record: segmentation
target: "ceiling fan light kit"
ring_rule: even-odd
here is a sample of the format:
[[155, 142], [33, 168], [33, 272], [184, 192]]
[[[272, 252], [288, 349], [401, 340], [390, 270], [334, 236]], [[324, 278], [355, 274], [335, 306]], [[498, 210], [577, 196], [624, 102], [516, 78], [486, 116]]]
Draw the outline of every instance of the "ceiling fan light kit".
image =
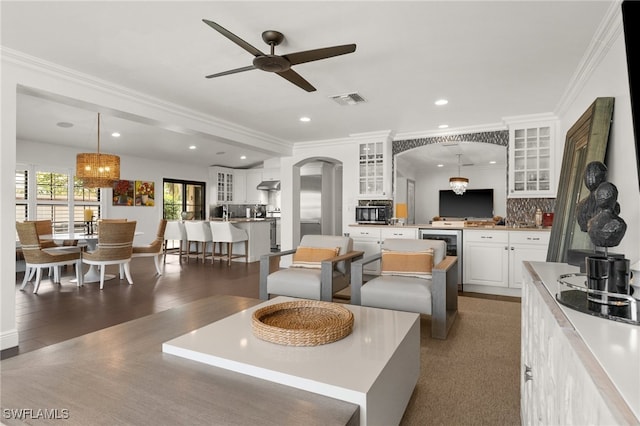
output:
[[270, 54], [266, 54], [213, 21], [203, 19], [203, 22], [254, 56], [252, 65], [209, 75], [205, 78], [213, 78], [255, 69], [275, 73], [308, 92], [316, 91], [315, 87], [294, 71], [291, 67], [298, 64], [315, 61], [345, 54], [352, 53], [356, 50], [356, 45], [352, 44], [336, 46], [292, 53], [285, 55], [275, 55], [275, 46], [281, 44], [285, 36], [280, 32], [273, 30], [263, 31], [262, 36], [263, 41], [270, 46]]
[[120, 179], [120, 159], [118, 155], [100, 153], [100, 112], [98, 114], [97, 152], [93, 153], [79, 153], [76, 157], [76, 177], [81, 180], [84, 187], [91, 188], [110, 188], [115, 181]]

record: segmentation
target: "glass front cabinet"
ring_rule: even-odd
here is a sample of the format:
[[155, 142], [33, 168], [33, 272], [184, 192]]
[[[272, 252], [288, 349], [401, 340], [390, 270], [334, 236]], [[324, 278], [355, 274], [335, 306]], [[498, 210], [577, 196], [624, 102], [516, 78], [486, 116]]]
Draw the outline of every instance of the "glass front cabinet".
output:
[[218, 204], [228, 203], [234, 201], [233, 193], [234, 189], [234, 178], [233, 169], [231, 169], [220, 167], [211, 167], [209, 170], [210, 177], [213, 181], [211, 186], [212, 190], [212, 194], [211, 200]]
[[509, 191], [508, 196], [513, 198], [522, 197], [555, 197], [557, 187], [555, 179], [554, 162], [554, 152], [556, 140], [556, 125], [554, 121], [544, 121], [546, 122], [510, 123], [509, 128]]
[[373, 198], [388, 199], [392, 197], [391, 178], [391, 142], [388, 134], [373, 139], [370, 134], [367, 141], [358, 142], [359, 197]]

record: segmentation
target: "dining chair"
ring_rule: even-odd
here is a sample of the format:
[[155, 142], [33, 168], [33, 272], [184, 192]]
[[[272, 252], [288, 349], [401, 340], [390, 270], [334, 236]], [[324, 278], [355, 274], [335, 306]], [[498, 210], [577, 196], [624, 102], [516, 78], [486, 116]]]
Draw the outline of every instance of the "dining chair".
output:
[[54, 273], [53, 282], [60, 284], [60, 277], [59, 266], [64, 265], [72, 264], [76, 266], [77, 287], [83, 285], [83, 278], [81, 258], [81, 254], [79, 250], [69, 251], [58, 250], [50, 251], [42, 247], [38, 235], [37, 228], [37, 224], [33, 222], [16, 222], [16, 227], [21, 246], [26, 268], [23, 282], [19, 290], [24, 290], [28, 282], [36, 275], [36, 279], [34, 289], [34, 294], [38, 292], [42, 276], [42, 268], [53, 268]]
[[184, 221], [187, 237], [187, 262], [191, 253], [190, 246], [191, 242], [196, 244], [196, 261], [200, 253], [200, 245], [202, 248], [203, 264], [207, 254], [207, 244], [212, 242], [211, 228], [208, 221]]
[[155, 265], [158, 275], [162, 275], [162, 271], [160, 263], [160, 258], [163, 253], [163, 247], [165, 239], [165, 231], [167, 224], [167, 219], [161, 219], [158, 226], [155, 240], [149, 244], [144, 246], [133, 246], [132, 251], [132, 258], [139, 257], [153, 257]]
[[105, 270], [107, 265], [120, 265], [120, 279], [123, 279], [123, 271], [130, 285], [133, 284], [129, 266], [132, 254], [132, 248], [136, 225], [137, 221], [127, 221], [125, 222], [104, 222], [101, 224], [97, 247], [95, 251], [85, 253], [82, 257], [83, 263], [100, 267], [100, 289], [103, 289], [104, 284]]
[[[248, 263], [248, 253], [249, 247], [248, 234], [246, 230], [239, 228], [228, 222], [224, 221], [211, 221], [210, 224], [213, 244], [212, 253], [212, 264], [213, 264], [216, 256], [215, 249], [216, 244], [220, 242], [220, 250], [218, 257], [222, 260], [227, 260], [227, 265], [230, 266], [233, 258], [245, 258], [245, 263]], [[234, 244], [239, 242], [244, 242], [244, 254], [233, 254], [233, 248]], [[226, 256], [223, 255], [222, 250], [222, 245], [226, 244]]]

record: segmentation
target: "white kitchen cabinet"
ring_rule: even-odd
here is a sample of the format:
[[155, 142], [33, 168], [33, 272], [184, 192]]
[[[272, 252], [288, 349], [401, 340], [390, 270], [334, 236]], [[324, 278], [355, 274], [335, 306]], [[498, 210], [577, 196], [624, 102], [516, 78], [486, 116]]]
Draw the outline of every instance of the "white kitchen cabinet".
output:
[[269, 181], [276, 181], [281, 180], [280, 175], [280, 169], [276, 168], [263, 168], [262, 171], [262, 180]]
[[390, 227], [388, 228], [380, 228], [380, 236], [381, 242], [388, 238], [416, 239], [418, 238], [418, 229], [410, 227]]
[[464, 229], [463, 235], [464, 253], [463, 251], [464, 284], [472, 284], [488, 286], [504, 287], [508, 287], [509, 271], [509, 235], [508, 231], [476, 230], [468, 230]]
[[509, 287], [514, 288], [522, 288], [522, 267], [523, 261], [545, 261], [550, 237], [550, 232], [539, 232], [511, 231], [509, 234]]
[[[377, 254], [381, 252], [384, 240], [388, 238], [397, 238], [414, 239], [418, 238], [418, 228], [409, 227], [359, 226], [350, 226], [348, 229], [349, 236], [353, 239], [354, 250], [359, 251], [364, 251], [364, 258]], [[365, 273], [379, 275], [380, 273], [380, 262], [376, 261], [365, 265], [364, 269]]]
[[520, 197], [555, 197], [556, 191], [556, 185], [554, 169], [554, 152], [556, 141], [556, 125], [554, 120], [538, 122], [509, 123], [509, 189], [508, 196], [513, 198]]
[[[640, 420], [629, 404], [639, 405], [637, 396], [638, 364], [637, 349], [634, 326], [611, 321], [568, 309], [558, 305], [555, 299], [557, 277], [573, 268], [565, 264], [553, 263], [535, 263], [530, 270], [525, 268], [522, 293], [521, 358], [521, 419], [523, 425], [603, 425], [640, 424]], [[591, 349], [594, 344], [598, 346], [595, 352]], [[626, 392], [626, 399], [620, 392]]]
[[219, 167], [209, 167], [209, 173], [212, 183], [211, 188], [211, 202], [219, 204], [226, 203], [230, 203], [234, 201], [233, 194], [234, 196], [234, 170], [229, 168]]
[[555, 197], [556, 189], [554, 155], [556, 126], [554, 121], [545, 121], [544, 122], [512, 123], [509, 127], [509, 197], [515, 198], [520, 197]]
[[464, 247], [464, 283], [468, 284], [516, 289], [522, 288], [522, 264], [523, 260], [532, 261], [545, 261], [550, 233], [545, 231], [465, 230], [463, 235]]
[[[353, 251], [364, 251], [364, 259], [379, 253], [381, 249], [380, 246], [381, 242], [380, 237], [380, 229], [376, 227], [351, 226], [347, 228], [348, 235], [353, 239]], [[380, 272], [380, 261], [372, 262], [364, 266], [364, 273], [378, 275]]]
[[233, 179], [232, 202], [236, 204], [243, 204], [247, 202], [246, 181], [247, 177], [246, 170], [242, 169], [233, 169]]
[[379, 199], [388, 199], [392, 198], [391, 175], [391, 164], [392, 160], [391, 147], [391, 142], [385, 139], [366, 142], [359, 142], [358, 146], [359, 194], [360, 198]]
[[258, 184], [263, 181], [263, 173], [262, 169], [247, 169], [246, 172], [246, 181], [245, 187], [246, 189], [245, 202], [249, 204], [254, 204], [263, 203], [262, 198], [264, 193], [265, 192], [257, 189]]

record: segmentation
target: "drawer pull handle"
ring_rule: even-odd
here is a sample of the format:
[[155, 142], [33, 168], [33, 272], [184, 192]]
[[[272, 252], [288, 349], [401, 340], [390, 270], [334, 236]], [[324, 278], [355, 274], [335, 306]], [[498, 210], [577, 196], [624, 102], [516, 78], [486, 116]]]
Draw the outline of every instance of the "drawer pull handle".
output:
[[494, 237], [490, 236], [481, 236], [482, 239], [491, 239]]
[[525, 364], [525, 369], [524, 376], [525, 382], [531, 381], [533, 380], [533, 376], [531, 367], [530, 367]]

